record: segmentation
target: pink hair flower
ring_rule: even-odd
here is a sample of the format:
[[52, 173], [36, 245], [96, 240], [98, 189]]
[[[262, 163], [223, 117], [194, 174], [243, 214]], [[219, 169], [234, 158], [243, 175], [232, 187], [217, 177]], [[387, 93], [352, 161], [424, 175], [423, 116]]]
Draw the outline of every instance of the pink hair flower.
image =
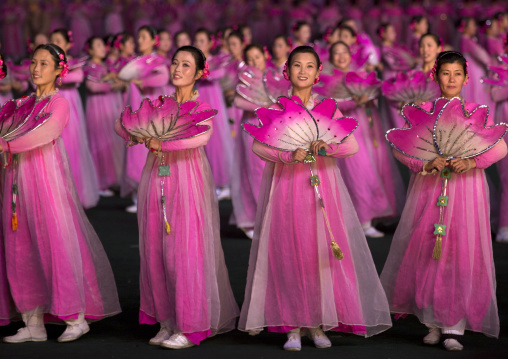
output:
[[69, 72], [68, 65], [66, 61], [65, 60], [64, 54], [60, 53], [59, 56], [59, 57], [61, 61], [59, 62], [59, 66], [62, 66], [63, 68], [59, 76], [61, 77], [59, 78], [64, 78]]
[[205, 79], [209, 77], [210, 73], [209, 69], [209, 65], [208, 61], [205, 60], [205, 65], [202, 76], [201, 75], [201, 79]]

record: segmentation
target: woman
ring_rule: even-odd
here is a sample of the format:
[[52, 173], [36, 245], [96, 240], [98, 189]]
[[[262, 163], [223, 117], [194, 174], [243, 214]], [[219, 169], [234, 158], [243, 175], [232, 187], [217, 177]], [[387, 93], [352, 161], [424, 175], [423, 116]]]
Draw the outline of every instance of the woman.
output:
[[305, 46], [310, 44], [312, 35], [312, 30], [309, 24], [305, 21], [298, 21], [293, 25], [292, 32], [295, 39], [294, 45], [293, 49], [299, 46]]
[[[60, 91], [60, 95], [66, 99], [69, 104], [70, 110], [70, 118], [67, 126], [62, 133], [62, 137], [70, 160], [72, 173], [82, 205], [86, 208], [90, 208], [97, 205], [99, 198], [99, 187], [96, 169], [93, 160], [87, 135], [87, 129], [85, 115], [81, 98], [77, 89], [84, 80], [83, 63], [82, 59], [75, 59], [69, 58], [70, 73], [63, 79], [59, 78], [58, 85]], [[50, 43], [56, 45], [63, 49], [66, 57], [67, 52], [73, 45], [71, 39], [70, 32], [64, 29], [57, 29], [50, 35]]]
[[291, 50], [291, 46], [290, 39], [283, 35], [278, 35], [274, 40], [272, 48], [273, 57], [271, 60], [272, 65], [273, 65], [279, 74], [282, 74], [283, 69], [288, 57], [289, 53]]
[[114, 123], [123, 109], [120, 91], [125, 89], [125, 83], [117, 79], [116, 74], [109, 71], [103, 60], [106, 56], [106, 48], [103, 40], [99, 37], [91, 37], [84, 46], [91, 58], [84, 67], [85, 81], [87, 91], [86, 112], [87, 127], [90, 140], [90, 148], [99, 180], [100, 192], [101, 196], [112, 196], [113, 192], [109, 188], [120, 184], [124, 153], [123, 143], [114, 132]]
[[[397, 188], [399, 192], [402, 187], [402, 181], [384, 139], [384, 131], [382, 130], [379, 113], [375, 99], [369, 99], [365, 95], [360, 97], [355, 96], [352, 101], [338, 101], [338, 108], [342, 111], [344, 116], [356, 118], [360, 125], [355, 132], [355, 137], [358, 141], [359, 149], [358, 153], [353, 157], [338, 160], [339, 167], [366, 236], [372, 238], [384, 237], [384, 233], [377, 230], [372, 224], [373, 219], [385, 217], [392, 217], [397, 215]], [[335, 68], [345, 73], [350, 72], [351, 60], [351, 54], [348, 46], [342, 42], [336, 42], [330, 49], [330, 59]]]
[[[119, 79], [129, 82], [128, 90], [125, 94], [123, 107], [130, 106], [134, 109], [138, 109], [143, 98], [157, 99], [161, 92], [162, 88], [167, 85], [169, 78], [169, 73], [166, 63], [166, 59], [159, 55], [155, 52], [159, 41], [157, 30], [153, 27], [148, 25], [139, 27], [137, 41], [140, 55], [127, 63], [119, 73]], [[144, 160], [147, 154], [147, 150], [139, 146], [135, 147], [129, 147], [126, 152], [126, 158], [124, 162], [123, 176], [123, 182], [121, 188], [122, 197], [131, 193], [134, 204], [126, 208], [126, 211], [130, 213], [136, 213], [137, 209], [137, 202], [136, 195], [137, 189], [142, 173]]]
[[[229, 126], [226, 106], [218, 78], [212, 68], [212, 76], [206, 81], [202, 81], [198, 86], [202, 98], [214, 108], [218, 110], [218, 114], [214, 119], [214, 131], [210, 139], [205, 147], [205, 151], [211, 167], [219, 199], [230, 198], [231, 175], [234, 143]], [[213, 45], [211, 34], [208, 30], [202, 28], [197, 30], [195, 36], [194, 45], [203, 52], [208, 61], [212, 60], [211, 52]]]
[[0, 139], [1, 151], [12, 153], [13, 163], [4, 170], [3, 193], [3, 205], [2, 222], [5, 256], [6, 270], [12, 299], [25, 324], [15, 335], [3, 338], [5, 342], [18, 343], [29, 341], [45, 341], [47, 337], [44, 320], [65, 321], [67, 327], [62, 335], [58, 338], [59, 342], [74, 341], [90, 330], [86, 320], [94, 320], [117, 314], [120, 310], [114, 278], [109, 262], [98, 238], [80, 205], [61, 135], [70, 118], [69, 104], [54, 86], [57, 79], [65, 75], [68, 66], [64, 51], [58, 45], [41, 45], [35, 50], [30, 67], [31, 80], [37, 86], [35, 95], [38, 102], [50, 98], [43, 112], [52, 116], [37, 128], [10, 142]]
[[428, 33], [420, 37], [419, 44], [419, 54], [422, 61], [420, 70], [429, 76], [434, 66], [437, 57], [439, 53], [443, 50], [442, 45], [440, 38], [436, 34]]
[[[492, 255], [488, 189], [484, 169], [506, 156], [506, 143], [502, 140], [487, 152], [470, 159], [455, 159], [448, 161], [442, 156], [428, 162], [413, 159], [393, 149], [394, 156], [412, 171], [405, 208], [394, 236], [388, 257], [381, 276], [381, 280], [386, 291], [392, 312], [400, 314], [413, 314], [429, 328], [429, 333], [423, 340], [425, 344], [434, 345], [442, 341], [446, 350], [463, 350], [459, 339], [466, 329], [481, 332], [497, 338], [499, 331], [499, 322], [496, 305], [494, 268]], [[459, 96], [468, 79], [468, 67], [463, 54], [447, 50], [438, 56], [434, 70], [434, 76], [441, 89], [441, 96], [448, 99]], [[453, 171], [447, 185], [448, 201], [442, 222], [440, 218], [440, 207], [435, 203], [442, 190], [442, 179], [439, 173], [446, 167]], [[436, 236], [432, 233], [436, 223], [446, 224], [446, 239], [442, 241], [441, 258], [437, 260], [433, 258]], [[479, 105], [462, 100], [466, 110], [470, 112]], [[432, 103], [421, 104], [424, 111], [432, 111]], [[489, 116], [486, 126], [494, 125]]]
[[[284, 346], [284, 350], [301, 351], [301, 328], [308, 328], [309, 334], [317, 348], [326, 348], [332, 345], [322, 330], [339, 330], [369, 336], [390, 328], [391, 322], [385, 296], [378, 278], [366, 240], [352, 204], [339, 172], [336, 159], [351, 156], [359, 150], [355, 137], [351, 135], [339, 145], [316, 141], [308, 148], [300, 148], [292, 152], [281, 152], [257, 141], [253, 142], [253, 152], [266, 162], [260, 191], [254, 236], [251, 251], [245, 298], [239, 324], [240, 330], [258, 333], [266, 326], [270, 332], [287, 333], [288, 339]], [[293, 87], [293, 96], [297, 96], [307, 108], [312, 109], [317, 103], [316, 96], [312, 94], [312, 86], [318, 80], [321, 62], [314, 50], [309, 45], [294, 49], [288, 59], [286, 75]], [[310, 181], [309, 166], [303, 163], [308, 151], [314, 152], [316, 159], [314, 170], [318, 172], [321, 184], [319, 188], [330, 221], [326, 221]], [[344, 259], [338, 261], [329, 249], [331, 232], [344, 254]], [[337, 110], [332, 118], [340, 118], [342, 114]], [[326, 156], [316, 154], [326, 150]], [[329, 224], [330, 232], [325, 228]]]
[[[243, 131], [236, 135], [233, 161], [232, 184], [232, 197], [234, 220], [238, 228], [242, 229], [248, 238], [253, 239], [256, 212], [259, 192], [264, 166], [264, 162], [252, 152], [252, 148], [253, 138]], [[244, 56], [248, 65], [259, 70], [259, 75], [265, 74], [267, 67], [267, 59], [262, 46], [256, 44], [252, 44], [247, 46], [244, 52]], [[254, 110], [262, 106], [260, 106], [246, 100], [237, 94], [235, 98], [234, 105], [243, 110], [242, 123], [248, 122], [253, 123], [257, 123], [257, 117]]]
[[[220, 242], [218, 205], [211, 171], [203, 149], [213, 132], [213, 120], [207, 120], [203, 125], [210, 126], [210, 130], [203, 134], [187, 139], [172, 141], [160, 141], [156, 138], [137, 139], [151, 149], [146, 160], [139, 188], [139, 207], [138, 216], [141, 264], [140, 283], [141, 297], [140, 324], [160, 324], [161, 329], [155, 337], [150, 340], [150, 344], [176, 349], [184, 348], [196, 345], [209, 336], [234, 329], [238, 309], [230, 287], [227, 270]], [[205, 57], [198, 49], [188, 46], [176, 50], [170, 69], [172, 82], [176, 89], [174, 97], [179, 104], [191, 100], [199, 103], [196, 112], [210, 109], [209, 105], [202, 101], [197, 92], [193, 90], [197, 80], [205, 76]], [[159, 174], [160, 164], [169, 165], [171, 176], [165, 176], [163, 183]], [[117, 121], [116, 132], [128, 141], [129, 135]], [[164, 211], [171, 229], [169, 235], [164, 228]], [[154, 100], [155, 107], [160, 105], [160, 100]], [[166, 201], [162, 200], [162, 192]]]
[[428, 21], [426, 17], [422, 15], [417, 15], [412, 18], [409, 24], [409, 29], [410, 27], [411, 33], [407, 37], [407, 49], [409, 49], [415, 57], [419, 55], [419, 43], [422, 36], [428, 33], [429, 27]]

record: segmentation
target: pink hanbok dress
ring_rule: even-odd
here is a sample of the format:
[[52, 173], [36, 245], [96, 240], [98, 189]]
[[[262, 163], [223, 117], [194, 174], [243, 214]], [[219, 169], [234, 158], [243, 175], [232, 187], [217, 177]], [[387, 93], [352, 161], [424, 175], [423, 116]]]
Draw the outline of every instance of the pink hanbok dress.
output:
[[[101, 243], [80, 204], [63, 141], [60, 136], [70, 120], [69, 104], [59, 93], [53, 94], [43, 113], [53, 114], [45, 123], [23, 136], [9, 142], [10, 149], [14, 156], [14, 162], [4, 170], [2, 216], [3, 241], [1, 262], [5, 267], [0, 266], [0, 279], [2, 268], [6, 270], [11, 298], [18, 314], [35, 310], [46, 315], [45, 320], [61, 320], [74, 319], [82, 312], [87, 319], [94, 320], [117, 314], [120, 310], [115, 282], [109, 262]], [[13, 193], [13, 184], [17, 185], [16, 210], [18, 227], [14, 231], [11, 225]], [[0, 313], [4, 315], [5, 297], [0, 302]], [[4, 324], [13, 317], [0, 317]], [[7, 148], [7, 143], [1, 139], [3, 149]], [[0, 293], [4, 293], [0, 282]]]
[[84, 208], [90, 208], [96, 206], [99, 200], [99, 185], [97, 173], [91, 152], [91, 148], [89, 144], [87, 132], [86, 119], [81, 98], [77, 88], [84, 80], [84, 72], [82, 67], [77, 65], [80, 60], [76, 59], [72, 59], [68, 61], [70, 68], [74, 67], [67, 76], [62, 79], [62, 83], [59, 94], [67, 100], [70, 110], [70, 119], [61, 136], [66, 148], [69, 160], [71, 165], [72, 173], [79, 197]]
[[[332, 156], [317, 156], [317, 162], [312, 164], [320, 179], [319, 190], [324, 201], [332, 232], [345, 257], [337, 261], [330, 248], [331, 240], [319, 202], [310, 181], [309, 165], [301, 163], [292, 164], [292, 152], [279, 152], [255, 140], [252, 151], [266, 162], [260, 192], [254, 237], [252, 242], [245, 296], [238, 329], [256, 333], [266, 327], [273, 332], [285, 332], [297, 328], [313, 328], [321, 326], [325, 330], [337, 330], [367, 336], [374, 335], [391, 327], [391, 320], [385, 295], [380, 283], [363, 231], [337, 165], [337, 158], [349, 157], [358, 151], [358, 144], [352, 134], [341, 145], [331, 145], [328, 151]], [[315, 100], [311, 98], [307, 107], [312, 108]], [[341, 112], [337, 111], [333, 118], [341, 117]]]
[[[193, 343], [198, 344], [208, 336], [228, 331], [234, 329], [238, 310], [230, 285], [220, 240], [219, 221], [219, 211], [212, 174], [203, 148], [210, 138], [213, 129], [203, 134], [187, 139], [172, 141], [163, 141], [161, 145], [165, 166], [169, 165], [170, 176], [162, 177], [158, 176], [161, 159], [150, 151], [147, 157], [138, 191], [138, 216], [141, 265], [140, 280], [141, 300], [139, 318], [140, 324], [165, 324], [169, 330], [184, 333]], [[170, 235], [165, 231], [161, 188], [164, 192], [167, 220], [171, 227]], [[129, 135], [121, 126], [118, 120], [116, 128], [118, 134], [128, 141]], [[195, 111], [209, 110], [210, 106], [197, 98], [199, 105]], [[209, 120], [203, 124], [213, 127], [213, 122]], [[163, 188], [161, 181], [164, 177]]]
[[[424, 162], [403, 155], [394, 149], [394, 155], [412, 171], [405, 208], [394, 236], [388, 257], [381, 275], [381, 281], [388, 297], [391, 311], [398, 314], [415, 314], [422, 323], [430, 327], [464, 329], [480, 332], [490, 336], [497, 337], [499, 333], [499, 322], [495, 290], [496, 286], [491, 240], [489, 191], [484, 169], [503, 158], [507, 152], [506, 143], [502, 140], [490, 150], [474, 158], [478, 167], [462, 174], [453, 173], [448, 181], [447, 190], [448, 202], [442, 224], [446, 225], [446, 236], [443, 237], [441, 258], [437, 260], [433, 259], [433, 253], [436, 237], [433, 233], [435, 224], [439, 222], [440, 210], [436, 203], [442, 189], [442, 180], [439, 174], [420, 175]], [[479, 105], [472, 103], [466, 103], [466, 109], [470, 111]], [[425, 111], [430, 111], [433, 103], [428, 103], [421, 106]], [[493, 120], [489, 117], [487, 126], [493, 125]]]
[[108, 69], [103, 65], [90, 62], [84, 68], [86, 79], [87, 96], [86, 107], [86, 115], [87, 127], [91, 153], [94, 161], [95, 167], [97, 171], [100, 189], [104, 190], [111, 186], [120, 184], [125, 151], [123, 142], [116, 134], [114, 130], [114, 125], [115, 121], [120, 115], [123, 108], [121, 94], [112, 90], [110, 84], [102, 81], [103, 76], [108, 75]]

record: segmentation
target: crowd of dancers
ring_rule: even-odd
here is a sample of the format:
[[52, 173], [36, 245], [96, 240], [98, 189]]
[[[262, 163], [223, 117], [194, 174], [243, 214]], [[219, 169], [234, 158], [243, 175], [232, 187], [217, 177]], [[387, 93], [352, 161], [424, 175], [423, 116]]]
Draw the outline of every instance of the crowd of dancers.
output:
[[[411, 98], [418, 108], [432, 114], [435, 99], [460, 97], [465, 113], [473, 113], [478, 104], [490, 107], [487, 125], [502, 124], [508, 116], [508, 86], [486, 85], [492, 69], [508, 67], [508, 7], [503, 3], [416, 1], [402, 6], [394, 1], [279, 1], [237, 2], [199, 1], [188, 3], [176, 1], [101, 2], [29, 1], [27, 7], [10, 0], [1, 8], [1, 105], [16, 97], [16, 112], [28, 106], [52, 118], [20, 138], [2, 139], [2, 245], [0, 249], [0, 325], [20, 313], [26, 326], [5, 342], [46, 341], [45, 321], [64, 320], [68, 327], [58, 341], [72, 341], [89, 331], [88, 322], [118, 313], [120, 309], [110, 264], [82, 208], [96, 207], [100, 196], [113, 196], [116, 189], [134, 201], [126, 210], [138, 214], [141, 264], [140, 324], [160, 324], [161, 330], [149, 343], [170, 348], [191, 347], [207, 337], [233, 329], [240, 314], [239, 329], [255, 334], [262, 330], [288, 333], [285, 350], [301, 350], [300, 333], [306, 330], [319, 348], [332, 346], [323, 331], [335, 330], [370, 336], [391, 327], [390, 312], [416, 315], [430, 330], [423, 342], [433, 345], [442, 340], [447, 350], [462, 350], [459, 339], [466, 329], [497, 337], [499, 331], [490, 232], [491, 224], [499, 242], [508, 242], [508, 161], [503, 139], [472, 159], [421, 161], [391, 149], [384, 136], [388, 129], [410, 127], [401, 110], [406, 102], [404, 81], [423, 81], [425, 98]], [[328, 97], [336, 100], [336, 117], [353, 117], [359, 128], [339, 145], [316, 141], [309, 148], [281, 153], [243, 130], [250, 124], [258, 124], [259, 108], [287, 110], [276, 98], [296, 96], [305, 110], [312, 111]], [[217, 110], [199, 124], [210, 129], [203, 135], [171, 141], [151, 136], [133, 136], [120, 119], [124, 114], [142, 119], [155, 108], [169, 107], [171, 102], [196, 101], [192, 114]], [[231, 198], [233, 205], [231, 221], [253, 239], [246, 292], [241, 315], [233, 297], [221, 247], [217, 200]], [[374, 224], [401, 217], [381, 279], [377, 275], [365, 238], [385, 236]], [[433, 215], [427, 197], [442, 190], [439, 175], [447, 168], [459, 176], [447, 186], [448, 215]], [[490, 198], [484, 169], [497, 162], [502, 195]], [[326, 206], [322, 216], [304, 164], [313, 162]], [[438, 220], [453, 224], [445, 240], [432, 241], [436, 233], [425, 234]], [[411, 179], [407, 193], [396, 160], [410, 169]], [[339, 262], [328, 248], [330, 239], [342, 251]], [[49, 203], [53, 211], [50, 218], [42, 207]], [[477, 210], [477, 216], [466, 215], [469, 208]], [[442, 222], [435, 231], [447, 229]]]

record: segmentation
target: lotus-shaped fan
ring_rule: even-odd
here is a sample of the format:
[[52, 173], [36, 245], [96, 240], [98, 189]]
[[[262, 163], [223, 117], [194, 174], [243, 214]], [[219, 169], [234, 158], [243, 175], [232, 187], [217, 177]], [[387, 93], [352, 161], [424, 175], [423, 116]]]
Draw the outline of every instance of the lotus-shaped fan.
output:
[[22, 136], [38, 127], [44, 123], [51, 117], [51, 113], [40, 114], [50, 101], [50, 96], [38, 102], [36, 100], [36, 96], [31, 96], [19, 104], [16, 100], [10, 100], [4, 104], [0, 111], [0, 135], [4, 140], [8, 142]]
[[473, 111], [468, 112], [459, 98], [455, 97], [450, 100], [443, 98], [436, 99], [432, 111], [428, 112], [413, 104], [408, 104], [403, 107], [402, 114], [410, 127], [403, 129], [392, 129], [387, 132], [386, 137], [392, 146], [407, 156], [424, 161], [430, 161], [439, 156], [449, 159], [460, 158], [464, 159], [476, 156], [488, 150], [501, 140], [508, 130], [508, 124], [502, 123], [490, 127], [486, 127], [489, 110], [487, 106], [483, 105], [478, 106]]
[[440, 87], [433, 81], [429, 81], [426, 75], [420, 71], [411, 71], [408, 73], [402, 72], [398, 73], [395, 77], [383, 82], [382, 87], [383, 95], [389, 100], [397, 102], [407, 103], [420, 101], [425, 102], [433, 101], [440, 96]]
[[313, 91], [325, 97], [330, 97], [338, 101], [352, 100], [352, 96], [346, 87], [344, 81], [345, 73], [335, 68], [332, 75], [326, 75], [322, 74], [320, 75], [321, 85], [316, 85], [313, 89]]
[[360, 97], [364, 95], [369, 99], [374, 99], [378, 97], [380, 92], [381, 82], [377, 78], [375, 72], [372, 72], [367, 75], [366, 73], [348, 72], [345, 76], [345, 85], [351, 95]]
[[287, 95], [290, 87], [290, 83], [281, 76], [276, 76], [274, 69], [267, 69], [265, 73], [254, 67], [249, 66], [239, 73], [239, 78], [241, 83], [237, 85], [236, 92], [246, 100], [260, 106], [269, 106], [276, 102], [278, 97]]
[[307, 110], [297, 96], [291, 98], [281, 97], [277, 100], [282, 109], [260, 108], [255, 111], [259, 121], [259, 125], [248, 123], [241, 124], [244, 130], [257, 140], [266, 145], [284, 151], [293, 151], [299, 148], [309, 149], [312, 142], [322, 140], [328, 144], [335, 143], [340, 143], [354, 131], [358, 125], [355, 119], [347, 117], [333, 119], [337, 106], [335, 100], [328, 98], [322, 101], [311, 110]]
[[505, 66], [489, 66], [490, 74], [489, 78], [483, 78], [481, 81], [486, 84], [497, 86], [501, 86], [503, 87], [508, 86], [508, 57], [504, 56], [499, 56], [499, 60], [503, 62]]
[[134, 60], [129, 62], [122, 68], [118, 74], [118, 76], [121, 80], [128, 81], [133, 79], [145, 77], [149, 74], [156, 68], [160, 66], [164, 65], [166, 60], [162, 57], [158, 56], [152, 56], [148, 58], [144, 57], [139, 57]]
[[407, 50], [402, 47], [383, 47], [383, 56], [385, 59], [385, 61], [389, 63], [392, 70], [398, 71], [402, 71], [410, 69], [412, 67], [414, 60], [411, 54]]
[[216, 110], [193, 111], [197, 108], [198, 103], [194, 101], [188, 101], [180, 104], [173, 98], [169, 96], [161, 97], [153, 103], [150, 99], [146, 98], [142, 101], [140, 108], [136, 111], [132, 111], [131, 105], [127, 107], [123, 110], [120, 121], [123, 127], [127, 132], [136, 137], [141, 138], [157, 138], [164, 141], [185, 139], [201, 135], [209, 130], [210, 126], [200, 124], [210, 119], [217, 114]]

